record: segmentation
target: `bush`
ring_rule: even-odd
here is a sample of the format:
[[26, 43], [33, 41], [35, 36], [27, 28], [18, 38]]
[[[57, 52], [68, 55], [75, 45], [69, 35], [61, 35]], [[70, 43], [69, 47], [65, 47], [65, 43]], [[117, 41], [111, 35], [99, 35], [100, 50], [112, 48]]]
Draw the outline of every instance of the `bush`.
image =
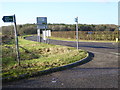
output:
[[21, 28], [18, 30], [18, 31], [20, 35], [26, 35], [33, 34], [37, 34], [37, 28], [34, 26], [25, 26]]

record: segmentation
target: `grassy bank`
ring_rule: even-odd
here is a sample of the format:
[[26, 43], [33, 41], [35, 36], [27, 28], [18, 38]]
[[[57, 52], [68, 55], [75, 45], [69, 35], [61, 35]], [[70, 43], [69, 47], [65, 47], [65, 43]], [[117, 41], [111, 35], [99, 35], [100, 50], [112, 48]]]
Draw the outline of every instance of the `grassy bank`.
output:
[[[111, 42], [115, 43], [117, 41], [113, 41], [103, 40], [79, 40], [79, 42], [109, 42], [107, 43]], [[53, 37], [50, 37], [50, 39], [57, 40], [70, 41], [76, 41], [76, 39], [66, 38]], [[119, 40], [118, 42], [120, 42]]]
[[8, 45], [6, 44], [2, 46], [2, 53], [3, 51], [2, 58], [2, 77], [7, 77], [11, 76], [16, 77], [19, 75], [25, 74], [28, 73], [30, 75], [34, 72], [40, 71], [48, 69], [65, 65], [69, 64], [84, 58], [87, 56], [87, 52], [82, 50], [79, 50], [79, 51], [72, 47], [63, 46], [57, 45], [46, 44], [32, 41], [25, 40], [21, 38], [19, 38], [20, 52], [21, 62], [21, 66], [18, 66], [18, 64], [16, 60], [15, 49], [14, 51], [15, 46], [11, 44], [12, 45]]

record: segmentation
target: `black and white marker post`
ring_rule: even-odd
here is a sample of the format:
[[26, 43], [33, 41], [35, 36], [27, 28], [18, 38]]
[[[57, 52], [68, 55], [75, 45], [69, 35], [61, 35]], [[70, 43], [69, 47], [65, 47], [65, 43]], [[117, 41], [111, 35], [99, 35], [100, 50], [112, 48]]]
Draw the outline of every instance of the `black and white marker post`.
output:
[[16, 19], [15, 14], [12, 16], [3, 16], [2, 20], [5, 22], [14, 22], [14, 26], [15, 38], [16, 51], [18, 64], [20, 67], [20, 57], [19, 48], [18, 39], [17, 32]]
[[77, 49], [78, 50], [79, 45], [78, 44], [79, 40], [78, 39], [78, 17], [75, 18], [76, 26], [76, 37]]

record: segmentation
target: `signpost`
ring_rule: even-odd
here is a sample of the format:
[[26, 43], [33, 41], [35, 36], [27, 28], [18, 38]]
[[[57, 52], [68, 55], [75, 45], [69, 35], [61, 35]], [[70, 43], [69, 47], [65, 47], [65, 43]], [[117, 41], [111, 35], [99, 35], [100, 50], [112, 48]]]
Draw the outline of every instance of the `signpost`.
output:
[[19, 65], [20, 67], [20, 58], [19, 47], [18, 42], [17, 31], [16, 20], [15, 15], [11, 16], [3, 16], [2, 20], [5, 22], [14, 22], [14, 26], [15, 38], [16, 47], [17, 59]]
[[77, 50], [79, 46], [78, 45], [79, 40], [78, 39], [78, 17], [75, 18], [76, 26], [76, 38], [77, 48]]
[[46, 43], [46, 38], [45, 37], [46, 35], [46, 29], [48, 28], [47, 23], [47, 17], [37, 17], [37, 23], [38, 35], [38, 39], [37, 37], [38, 42], [41, 42], [40, 36], [39, 31], [40, 33], [40, 29], [45, 29], [44, 35], [45, 35], [45, 36], [42, 36], [45, 38], [45, 39], [44, 39]]
[[47, 25], [47, 17], [37, 17], [37, 24], [40, 25]]
[[14, 22], [13, 18], [14, 19], [13, 17], [15, 16], [3, 16], [2, 20], [5, 22]]

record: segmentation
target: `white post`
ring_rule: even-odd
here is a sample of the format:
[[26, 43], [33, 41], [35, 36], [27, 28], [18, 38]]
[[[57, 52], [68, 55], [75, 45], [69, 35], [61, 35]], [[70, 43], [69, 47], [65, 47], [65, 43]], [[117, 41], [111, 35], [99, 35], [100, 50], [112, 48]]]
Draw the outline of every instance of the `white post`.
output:
[[50, 38], [49, 38], [51, 35], [51, 30], [48, 30], [48, 43], [50, 43]]
[[38, 36], [37, 41], [40, 42], [41, 42], [40, 37], [40, 29], [37, 30]]
[[45, 24], [45, 36], [46, 38], [45, 43], [47, 43], [47, 32], [46, 28], [47, 26]]
[[45, 29], [45, 36], [46, 40], [45, 38], [45, 43], [47, 43], [46, 31], [46, 27]]
[[116, 42], [118, 42], [118, 38], [116, 38]]

